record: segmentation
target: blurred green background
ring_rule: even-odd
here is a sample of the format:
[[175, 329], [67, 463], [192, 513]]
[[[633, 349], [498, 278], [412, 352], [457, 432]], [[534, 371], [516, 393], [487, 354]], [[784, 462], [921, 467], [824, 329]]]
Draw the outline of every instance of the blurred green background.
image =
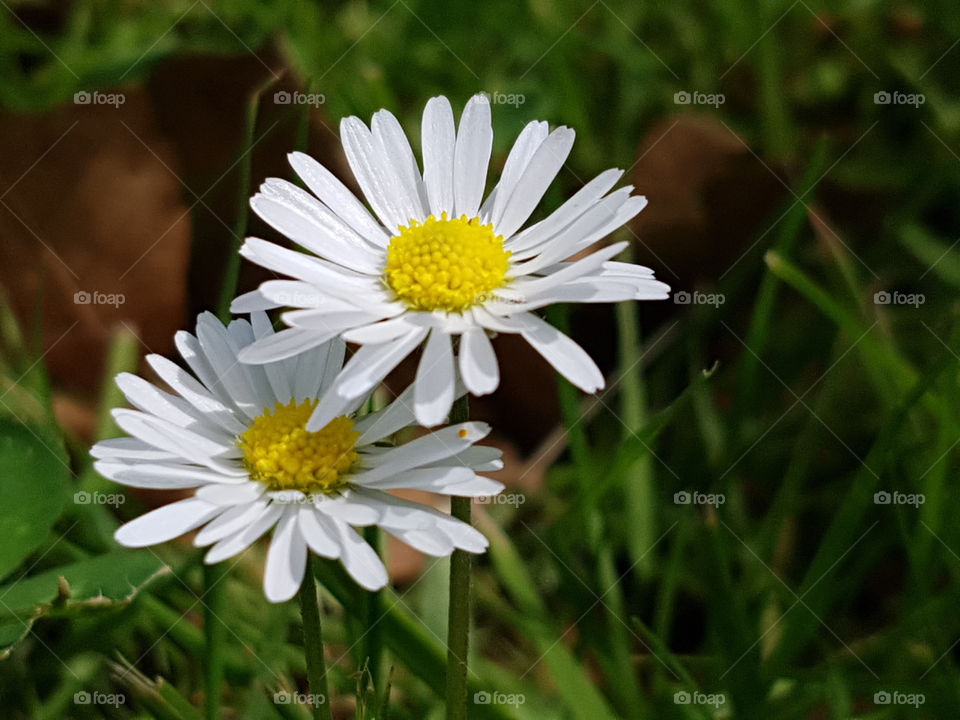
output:
[[[957, 292], [960, 287], [960, 16], [956, 3], [753, 1], [441, 3], [211, 0], [4, 2], [0, 8], [0, 384], [0, 715], [15, 718], [193, 718], [205, 716], [204, 630], [219, 632], [227, 649], [221, 718], [309, 717], [294, 693], [306, 691], [297, 610], [266, 604], [259, 587], [263, 548], [248, 551], [208, 597], [197, 551], [185, 542], [133, 553], [110, 539], [117, 522], [169, 497], [125, 492], [90, 473], [89, 442], [115, 433], [105, 409], [121, 403], [107, 378], [136, 367], [145, 352], [170, 352], [172, 333], [217, 301], [239, 264], [234, 250], [245, 232], [270, 233], [246, 214], [246, 199], [266, 176], [287, 176], [285, 152], [306, 147], [350, 182], [336, 136], [340, 117], [395, 111], [417, 146], [420, 112], [428, 97], [445, 93], [458, 110], [475, 91], [490, 93], [495, 127], [494, 173], [523, 124], [536, 118], [576, 128], [578, 144], [539, 212], [546, 213], [593, 174], [617, 165], [651, 204], [617, 239], [634, 239], [630, 254], [675, 289], [666, 303], [550, 310], [601, 361], [609, 388], [594, 399], [556, 382], [532, 354], [500, 337], [504, 384], [473, 413], [492, 422], [508, 458], [506, 503], [478, 507], [476, 520], [493, 545], [477, 566], [471, 714], [483, 718], [796, 718], [952, 718], [960, 715], [958, 457], [960, 406]], [[442, 718], [446, 567], [386, 546], [395, 586], [376, 598], [352, 586], [333, 566], [323, 570], [335, 717]], [[243, 266], [243, 290], [262, 277]]]

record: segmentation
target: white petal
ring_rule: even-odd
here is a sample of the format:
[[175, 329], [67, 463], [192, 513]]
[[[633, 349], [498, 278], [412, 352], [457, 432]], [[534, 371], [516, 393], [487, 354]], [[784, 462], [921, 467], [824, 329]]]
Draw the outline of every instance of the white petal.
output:
[[450, 336], [438, 329], [433, 329], [430, 334], [418, 366], [415, 382], [414, 399], [414, 409], [418, 422], [426, 428], [440, 424], [448, 415], [454, 399], [454, 360]]
[[320, 522], [325, 523], [328, 529], [332, 530], [341, 548], [341, 561], [347, 571], [355, 581], [367, 590], [374, 591], [384, 587], [388, 581], [387, 571], [379, 557], [357, 532], [343, 522], [327, 518], [319, 517]]
[[314, 397], [317, 397], [331, 387], [335, 379], [343, 369], [346, 350], [346, 344], [342, 338], [336, 338], [330, 341], [328, 353], [317, 392]]
[[[367, 481], [359, 477], [355, 481], [363, 487], [381, 490], [400, 489], [414, 489], [432, 492], [439, 494], [469, 497], [486, 497], [496, 495], [504, 489], [503, 483], [477, 475], [471, 468], [459, 466], [424, 467], [382, 475], [377, 479]], [[446, 462], [453, 461], [447, 458]]]
[[428, 528], [436, 524], [432, 514], [433, 510], [427, 506], [398, 498], [380, 490], [359, 488], [353, 492], [354, 502], [364, 505], [376, 518], [375, 522], [380, 526], [407, 529], [419, 529]]
[[489, 544], [485, 536], [472, 526], [454, 518], [449, 518], [446, 522], [440, 523], [439, 527], [442, 532], [449, 537], [457, 548], [473, 553], [481, 553], [485, 551]]
[[354, 493], [348, 490], [340, 496], [323, 498], [315, 500], [315, 506], [318, 511], [329, 517], [357, 526], [365, 527], [376, 524], [379, 518], [378, 513], [370, 507], [356, 498]]
[[461, 375], [464, 383], [471, 393], [478, 396], [489, 394], [497, 388], [499, 381], [499, 370], [496, 357], [492, 345], [483, 328], [474, 327], [461, 335], [461, 342], [459, 350], [459, 359]]
[[265, 387], [266, 382], [264, 377], [262, 386], [258, 381], [257, 377], [237, 360], [240, 349], [235, 340], [217, 318], [206, 311], [197, 318], [197, 336], [202, 350], [214, 372], [239, 409], [252, 419], [260, 415], [262, 411], [271, 401], [269, 389]]
[[444, 533], [436, 528], [411, 530], [396, 528], [385, 528], [386, 531], [404, 543], [425, 554], [437, 557], [445, 557], [450, 555], [456, 548], [452, 540]]
[[239, 352], [238, 357], [241, 363], [254, 364], [273, 363], [312, 349], [330, 340], [337, 335], [337, 331], [324, 331], [308, 330], [301, 328], [288, 328], [257, 341], [253, 344], [244, 348]]
[[564, 268], [550, 275], [531, 280], [523, 279], [514, 282], [513, 287], [527, 298], [531, 298], [563, 283], [568, 282], [598, 269], [603, 262], [618, 254], [627, 246], [627, 242], [619, 242], [600, 249], [584, 258], [567, 264]]
[[485, 437], [490, 431], [490, 425], [480, 422], [468, 422], [439, 429], [403, 445], [379, 454], [365, 457], [365, 462], [371, 469], [361, 472], [354, 476], [354, 481], [360, 484], [366, 484], [388, 476], [392, 473], [399, 472], [455, 455]]
[[93, 446], [90, 451], [91, 456], [98, 459], [105, 459], [120, 458], [129, 460], [158, 461], [176, 459], [180, 456], [170, 452], [160, 450], [136, 438], [128, 437], [119, 437], [100, 441]]
[[292, 327], [327, 333], [336, 333], [381, 320], [379, 316], [358, 309], [342, 310], [329, 310], [322, 308], [316, 309], [304, 309], [285, 312], [281, 317], [284, 323]]
[[350, 167], [367, 201], [390, 232], [394, 234], [399, 226], [408, 222], [411, 217], [409, 213], [409, 199], [405, 194], [399, 178], [391, 165], [387, 164], [382, 156], [383, 152], [370, 131], [360, 119], [355, 117], [346, 117], [340, 123], [341, 139]]
[[219, 541], [209, 550], [204, 559], [205, 563], [212, 564], [233, 556], [243, 551], [257, 540], [272, 527], [283, 513], [284, 505], [272, 502], [259, 516], [243, 529]]
[[261, 515], [265, 513], [269, 505], [269, 500], [261, 499], [248, 505], [240, 505], [227, 508], [223, 513], [205, 525], [194, 538], [194, 546], [199, 547], [204, 547], [214, 543], [224, 538], [239, 532], [255, 522]]
[[491, 211], [488, 219], [497, 227], [503, 215], [504, 210], [517, 187], [517, 183], [537, 149], [549, 134], [549, 123], [538, 121], [532, 121], [525, 126], [512, 147], [505, 163], [499, 182], [494, 190], [488, 198], [487, 203], [492, 203]]
[[173, 453], [186, 460], [229, 474], [234, 474], [238, 471], [229, 463], [228, 458], [239, 457], [239, 450], [235, 447], [226, 446], [147, 414], [138, 411], [123, 409], [114, 409], [112, 414], [118, 426], [126, 432], [162, 450]]
[[387, 406], [379, 411], [365, 415], [356, 421], [354, 429], [361, 433], [357, 441], [357, 447], [370, 445], [391, 435], [415, 422], [415, 416], [413, 410], [413, 398], [414, 386], [409, 386]]
[[354, 307], [349, 303], [339, 298], [329, 295], [310, 283], [302, 281], [277, 279], [263, 282], [257, 290], [277, 307], [287, 307], [310, 308], [338, 304], [345, 308]]
[[386, 110], [379, 110], [372, 118], [371, 128], [374, 138], [380, 145], [386, 160], [391, 163], [409, 200], [410, 208], [414, 213], [411, 217], [422, 218], [429, 214], [429, 204], [416, 159], [405, 133], [394, 115]]
[[454, 156], [456, 137], [453, 114], [449, 101], [443, 96], [431, 98], [427, 103], [423, 113], [422, 130], [423, 178], [429, 201], [431, 213], [438, 217], [444, 212], [452, 217], [454, 209]]
[[341, 333], [344, 340], [364, 345], [385, 343], [406, 335], [416, 328], [432, 325], [432, 316], [428, 313], [406, 313], [400, 316], [355, 328]]
[[209, 520], [222, 511], [220, 507], [195, 498], [188, 498], [151, 511], [125, 524], [117, 529], [114, 536], [117, 542], [126, 547], [144, 547], [168, 541], [194, 529]]
[[455, 205], [454, 211], [456, 216], [466, 215], [469, 219], [476, 216], [484, 193], [486, 178], [492, 147], [492, 131], [490, 101], [484, 94], [477, 94], [469, 100], [462, 115], [456, 140], [454, 163], [454, 183]]
[[331, 352], [336, 344], [342, 344], [340, 340], [336, 338], [329, 342], [300, 354], [294, 358], [289, 359], [284, 363], [290, 365], [289, 369], [285, 368], [287, 374], [294, 385], [293, 395], [300, 403], [304, 400], [312, 400], [316, 398], [324, 378], [328, 362], [331, 358]]
[[578, 279], [548, 290], [532, 297], [526, 302], [510, 305], [492, 305], [487, 308], [492, 311], [517, 312], [522, 311], [527, 312], [557, 303], [603, 303], [618, 302], [636, 299], [637, 291], [634, 286], [621, 282], [594, 280], [589, 277]]
[[604, 387], [604, 377], [590, 356], [574, 341], [544, 321], [531, 315], [535, 320], [536, 328], [523, 331], [521, 334], [556, 370], [573, 384], [585, 392], [592, 393]]
[[405, 357], [421, 342], [427, 333], [426, 329], [418, 328], [407, 335], [389, 343], [362, 347], [352, 356], [335, 382], [334, 387], [342, 397], [356, 397], [365, 393], [372, 389]]
[[525, 169], [507, 203], [500, 221], [496, 228], [497, 233], [506, 238], [511, 237], [529, 217], [540, 201], [567, 158], [573, 145], [575, 134], [573, 130], [562, 126], [554, 131], [538, 148]]
[[300, 530], [310, 549], [319, 556], [331, 559], [339, 558], [341, 552], [340, 545], [328, 521], [322, 520], [316, 509], [312, 505], [298, 509], [298, 515]]
[[500, 333], [516, 334], [521, 332], [528, 327], [532, 327], [531, 314], [523, 312], [501, 315], [495, 314], [483, 306], [473, 306], [472, 314], [477, 324], [484, 328]]
[[263, 186], [266, 193], [258, 193], [250, 201], [251, 208], [265, 221], [277, 230], [314, 254], [355, 271], [368, 274], [378, 274], [380, 256], [357, 234], [308, 193], [282, 180], [276, 179]]
[[485, 445], [474, 445], [446, 459], [432, 463], [427, 466], [440, 466], [461, 465], [479, 472], [487, 472], [502, 469], [503, 465], [501, 458], [503, 454], [499, 448]]
[[323, 202], [336, 213], [352, 228], [370, 242], [384, 248], [389, 243], [389, 236], [348, 188], [328, 170], [312, 158], [300, 152], [295, 152], [288, 156], [289, 162], [310, 190]]
[[519, 263], [513, 267], [513, 272], [519, 274], [530, 274], [577, 253], [581, 252], [626, 223], [642, 210], [647, 204], [646, 198], [641, 196], [629, 196], [629, 187], [613, 193], [584, 215], [580, 219], [544, 245], [540, 255], [526, 262]]
[[115, 380], [116, 384], [131, 405], [138, 409], [172, 423], [192, 430], [202, 435], [229, 442], [230, 436], [224, 433], [216, 424], [207, 421], [203, 413], [199, 412], [186, 401], [161, 390], [147, 381], [133, 374], [124, 372], [117, 375]]
[[[241, 434], [247, 426], [238, 419], [239, 412], [234, 410], [232, 402], [229, 407], [212, 395], [210, 390], [202, 384], [198, 380], [171, 361], [159, 355], [148, 355], [146, 359], [148, 363], [161, 379], [201, 413], [207, 420], [216, 424], [232, 435]], [[183, 351], [186, 347], [183, 341], [188, 337], [195, 339], [187, 333], [178, 334]], [[197, 364], [201, 358], [195, 355], [190, 356]]]
[[426, 506], [376, 491], [364, 491], [365, 499], [381, 511], [381, 527], [419, 550], [434, 555], [447, 555], [456, 547], [473, 552], [481, 552], [486, 549], [488, 543], [482, 534], [468, 524]]
[[272, 539], [267, 556], [264, 578], [264, 591], [269, 602], [283, 602], [292, 598], [300, 587], [306, 566], [307, 554], [307, 545], [298, 528], [297, 515], [294, 510], [288, 510], [281, 519]]
[[230, 311], [235, 314], [242, 314], [260, 310], [265, 311], [278, 307], [278, 304], [268, 299], [257, 289], [240, 295], [232, 300], [230, 307]]
[[253, 502], [260, 498], [264, 491], [263, 487], [260, 483], [252, 481], [244, 484], [233, 484], [223, 483], [206, 485], [197, 491], [196, 497], [210, 503], [223, 506], [232, 505], [245, 505]]
[[[281, 403], [286, 404], [293, 398], [292, 380], [284, 362], [276, 363], [267, 363], [262, 366], [276, 400]], [[259, 340], [270, 337], [274, 334], [273, 326], [266, 314], [261, 312], [251, 313], [251, 321], [255, 339]]]
[[142, 463], [125, 464], [101, 462], [95, 465], [100, 473], [116, 482], [132, 487], [160, 489], [174, 489], [194, 487], [209, 484], [234, 484], [245, 482], [245, 472], [242, 476], [238, 467], [238, 475], [229, 475], [189, 465]]
[[376, 281], [366, 276], [355, 273], [305, 253], [285, 248], [258, 238], [248, 237], [239, 252], [250, 261], [275, 272], [290, 276], [297, 280], [306, 281], [318, 289], [323, 289], [325, 294], [347, 299], [375, 285]]
[[585, 185], [545, 219], [529, 227], [506, 242], [507, 248], [516, 254], [544, 243], [576, 220], [610, 190], [623, 175], [623, 170], [611, 169], [602, 173]]

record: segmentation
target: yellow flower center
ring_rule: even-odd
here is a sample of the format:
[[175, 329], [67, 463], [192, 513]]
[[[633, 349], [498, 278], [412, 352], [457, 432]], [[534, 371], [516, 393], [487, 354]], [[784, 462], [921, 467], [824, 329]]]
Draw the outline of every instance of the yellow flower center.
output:
[[504, 249], [502, 236], [495, 235], [492, 224], [483, 225], [478, 218], [468, 219], [465, 215], [451, 220], [443, 212], [439, 219], [432, 215], [423, 222], [411, 220], [408, 226], [401, 226], [399, 235], [392, 238], [387, 249], [385, 282], [410, 309], [420, 311], [434, 311], [461, 312], [485, 300], [490, 292], [504, 285], [509, 265], [510, 252]]
[[345, 476], [358, 458], [355, 445], [360, 433], [354, 429], [354, 422], [346, 416], [337, 417], [319, 431], [309, 433], [305, 426], [317, 403], [314, 399], [297, 404], [295, 400], [285, 405], [278, 402], [273, 413], [269, 408], [252, 422], [248, 429], [237, 439], [244, 456], [243, 461], [251, 477], [271, 490], [298, 490], [308, 493], [332, 494], [346, 486]]

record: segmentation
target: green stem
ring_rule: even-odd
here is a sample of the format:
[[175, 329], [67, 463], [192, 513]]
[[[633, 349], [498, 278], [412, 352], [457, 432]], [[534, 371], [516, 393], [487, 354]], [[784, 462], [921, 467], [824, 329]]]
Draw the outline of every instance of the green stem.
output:
[[[466, 720], [467, 716], [470, 613], [471, 554], [461, 550], [455, 550], [451, 555], [447, 644], [448, 648], [447, 665], [447, 720]], [[451, 516], [470, 525], [472, 499], [465, 497], [452, 497], [451, 502]], [[469, 397], [465, 395], [454, 403], [450, 417], [451, 424], [467, 421], [469, 415]]]
[[248, 99], [245, 113], [243, 142], [241, 150], [243, 154], [239, 166], [239, 176], [237, 190], [237, 213], [231, 239], [231, 249], [227, 256], [217, 309], [217, 315], [222, 322], [227, 322], [231, 318], [230, 305], [236, 292], [239, 278], [241, 259], [239, 249], [246, 233], [248, 221], [251, 177], [252, 155], [257, 116], [262, 93], [275, 82], [275, 78], [270, 78], [267, 82], [253, 91]]
[[206, 716], [208, 720], [218, 720], [224, 679], [223, 648], [226, 628], [221, 618], [226, 609], [226, 582], [227, 564], [223, 563], [215, 565], [203, 565], [204, 587], [204, 611], [206, 702]]
[[[382, 615], [381, 591], [365, 592], [366, 616], [366, 631], [362, 661], [366, 661], [370, 679], [375, 691], [379, 694], [383, 680], [382, 675], [383, 644], [382, 629], [380, 622]], [[373, 526], [364, 529], [364, 538], [377, 554], [380, 555], [381, 544], [379, 527]]]
[[312, 555], [308, 555], [306, 572], [299, 593], [304, 635], [304, 647], [310, 691], [314, 701], [311, 705], [314, 720], [332, 720], [329, 691], [327, 685], [319, 605], [314, 572], [314, 560]]

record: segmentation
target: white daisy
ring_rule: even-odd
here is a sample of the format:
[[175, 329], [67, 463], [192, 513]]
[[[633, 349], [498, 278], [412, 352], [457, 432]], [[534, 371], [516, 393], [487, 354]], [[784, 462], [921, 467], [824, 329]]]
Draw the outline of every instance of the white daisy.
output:
[[464, 384], [473, 395], [490, 394], [499, 384], [499, 369], [488, 333], [519, 333], [561, 374], [587, 393], [603, 388], [604, 378], [591, 357], [578, 345], [532, 312], [554, 302], [606, 302], [667, 298], [669, 289], [646, 267], [612, 260], [627, 244], [615, 243], [574, 262], [566, 262], [633, 218], [647, 204], [646, 197], [631, 195], [631, 185], [610, 192], [624, 172], [610, 169], [593, 179], [545, 219], [521, 230], [565, 161], [574, 142], [574, 131], [562, 126], [550, 132], [546, 122], [532, 121], [523, 129], [508, 156], [498, 184], [483, 202], [492, 142], [490, 103], [482, 93], [469, 100], [456, 130], [448, 99], [436, 96], [427, 103], [422, 122], [423, 174], [398, 120], [385, 109], [374, 114], [370, 129], [356, 116], [341, 121], [341, 137], [351, 169], [376, 217], [328, 170], [303, 153], [292, 153], [288, 159], [313, 195], [282, 179], [267, 179], [250, 204], [262, 219], [312, 254], [301, 253], [257, 238], [248, 238], [240, 251], [247, 259], [295, 280], [271, 280], [233, 302], [234, 312], [294, 307], [281, 317], [290, 328], [241, 352], [241, 362], [257, 364], [284, 358], [338, 336], [364, 346], [354, 354], [319, 405], [307, 427], [320, 428], [381, 381], [409, 353], [426, 341], [416, 378], [413, 400], [417, 420], [428, 427], [444, 421], [454, 400], [454, 336], [459, 336], [459, 365]]
[[499, 493], [503, 485], [475, 473], [502, 468], [498, 449], [473, 445], [490, 431], [485, 423], [468, 422], [444, 428], [394, 448], [382, 442], [414, 421], [410, 388], [380, 412], [353, 417], [366, 398], [359, 397], [316, 433], [304, 428], [319, 399], [343, 366], [344, 342], [333, 339], [295, 357], [252, 367], [238, 362], [237, 355], [255, 341], [276, 337], [265, 313], [253, 313], [250, 322], [236, 319], [226, 328], [210, 313], [199, 316], [195, 335], [180, 331], [175, 341], [192, 374], [160, 355], [149, 355], [146, 361], [175, 394], [171, 394], [134, 375], [121, 373], [116, 382], [134, 409], [114, 409], [115, 422], [130, 436], [102, 441], [91, 450], [97, 470], [107, 478], [132, 487], [167, 489], [197, 489], [193, 496], [156, 509], [118, 528], [115, 538], [128, 548], [156, 545], [203, 526], [193, 543], [211, 547], [204, 560], [212, 564], [238, 554], [276, 525], [267, 558], [263, 589], [269, 601], [289, 600], [301, 585], [308, 550], [327, 558], [338, 558], [358, 584], [373, 591], [389, 580], [382, 561], [352, 526], [377, 526], [424, 553], [444, 557], [457, 548], [476, 553], [484, 552], [488, 542], [475, 528], [435, 509], [394, 496], [386, 491], [408, 487], [448, 495], [481, 496]]

